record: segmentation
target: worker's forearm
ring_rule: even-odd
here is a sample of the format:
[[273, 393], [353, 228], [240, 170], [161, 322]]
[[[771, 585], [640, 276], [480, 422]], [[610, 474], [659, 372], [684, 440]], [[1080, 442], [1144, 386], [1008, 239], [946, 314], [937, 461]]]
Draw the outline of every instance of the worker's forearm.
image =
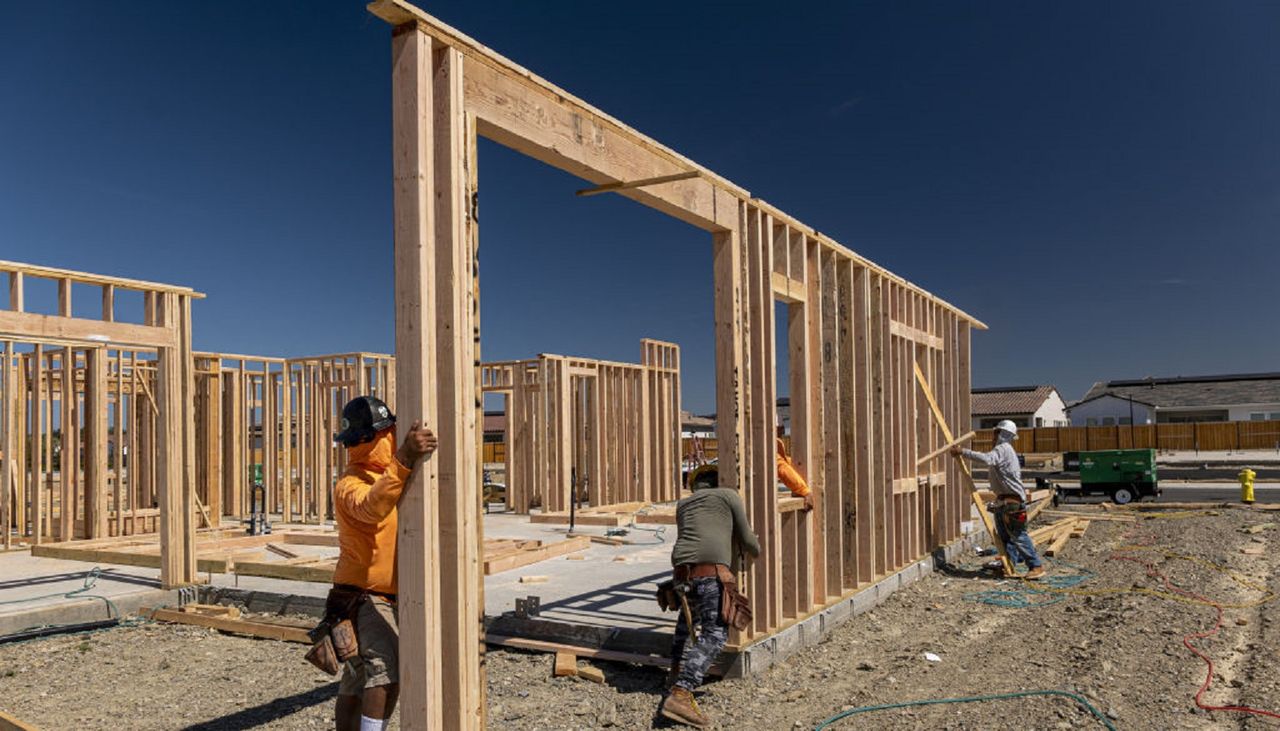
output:
[[968, 449], [961, 449], [961, 455], [973, 461], [987, 465], [991, 464], [992, 458], [991, 454], [978, 452]]

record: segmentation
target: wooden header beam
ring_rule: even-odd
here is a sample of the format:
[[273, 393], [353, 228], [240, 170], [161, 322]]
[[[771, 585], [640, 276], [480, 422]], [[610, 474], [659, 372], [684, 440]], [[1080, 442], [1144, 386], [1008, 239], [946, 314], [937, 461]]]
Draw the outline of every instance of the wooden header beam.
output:
[[33, 338], [48, 344], [54, 343], [82, 345], [121, 345], [157, 349], [176, 345], [177, 339], [175, 331], [169, 328], [78, 318], [0, 310], [0, 339], [16, 339]]
[[738, 228], [738, 203], [752, 202], [778, 221], [807, 234], [824, 246], [854, 259], [861, 265], [891, 279], [951, 311], [980, 329], [987, 329], [982, 322], [919, 287], [860, 256], [826, 236], [751, 195], [749, 191], [645, 135], [501, 55], [404, 0], [376, 0], [368, 5], [369, 11], [395, 27], [413, 23], [422, 32], [461, 52], [465, 60], [464, 75], [465, 109], [476, 116], [478, 134], [524, 154], [602, 186], [696, 172], [698, 177], [652, 188], [619, 188], [615, 192], [715, 234]]

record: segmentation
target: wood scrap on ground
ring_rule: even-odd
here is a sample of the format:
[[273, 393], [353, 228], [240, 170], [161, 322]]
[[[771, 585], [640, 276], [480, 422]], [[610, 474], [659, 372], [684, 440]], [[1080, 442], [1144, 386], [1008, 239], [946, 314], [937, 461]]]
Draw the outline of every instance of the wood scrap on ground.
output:
[[553, 677], [572, 677], [578, 675], [577, 660], [576, 655], [566, 651], [557, 651], [554, 656]]
[[669, 668], [671, 663], [667, 657], [611, 650], [586, 648], [560, 643], [499, 635], [486, 633], [484, 641], [489, 644], [527, 650], [556, 653], [566, 652], [578, 657], [617, 662], [629, 663], [664, 668]]
[[0, 731], [39, 731], [38, 727], [25, 722], [3, 711], [0, 711]]
[[289, 550], [275, 543], [268, 543], [265, 547], [267, 551], [288, 559], [292, 559], [299, 558], [299, 554]]
[[165, 608], [150, 608], [144, 607], [138, 611], [140, 615], [153, 620], [212, 628], [220, 631], [268, 639], [311, 644], [307, 629], [297, 625], [244, 619], [215, 613], [208, 613], [201, 611], [187, 611]]

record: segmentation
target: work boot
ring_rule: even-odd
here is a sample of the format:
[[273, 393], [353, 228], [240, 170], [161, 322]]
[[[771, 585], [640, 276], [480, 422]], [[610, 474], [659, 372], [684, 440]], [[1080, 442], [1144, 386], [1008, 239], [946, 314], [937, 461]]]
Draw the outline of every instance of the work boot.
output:
[[1033, 581], [1039, 580], [1045, 576], [1047, 572], [1043, 566], [1039, 566], [1029, 570], [1023, 578]]
[[700, 709], [690, 691], [678, 686], [673, 686], [663, 703], [660, 711], [662, 716], [678, 723], [697, 728], [705, 728], [710, 725], [710, 721]]

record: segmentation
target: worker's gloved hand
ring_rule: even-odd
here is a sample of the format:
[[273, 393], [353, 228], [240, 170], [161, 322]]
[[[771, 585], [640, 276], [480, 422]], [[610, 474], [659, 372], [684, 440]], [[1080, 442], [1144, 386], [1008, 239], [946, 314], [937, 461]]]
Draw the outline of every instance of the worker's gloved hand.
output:
[[953, 456], [960, 456], [962, 453], [962, 447], [958, 445], [952, 445], [948, 451]]
[[803, 497], [803, 508], [805, 512], [811, 511], [814, 507], [815, 503], [814, 496], [812, 492], [810, 492]]
[[406, 467], [412, 469], [420, 459], [433, 453], [438, 445], [437, 438], [431, 430], [422, 425], [420, 421], [414, 421], [396, 454], [396, 459]]

